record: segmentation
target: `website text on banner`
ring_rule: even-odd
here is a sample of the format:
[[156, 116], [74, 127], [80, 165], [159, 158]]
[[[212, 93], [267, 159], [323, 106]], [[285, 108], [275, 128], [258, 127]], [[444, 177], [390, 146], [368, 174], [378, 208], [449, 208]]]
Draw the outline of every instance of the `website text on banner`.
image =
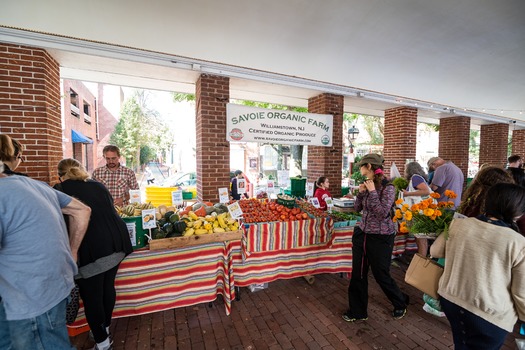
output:
[[295, 145], [332, 146], [333, 122], [333, 116], [324, 114], [302, 113], [284, 110], [277, 110], [257, 108], [233, 104], [227, 104], [227, 140], [231, 142], [249, 142], [274, 143]]

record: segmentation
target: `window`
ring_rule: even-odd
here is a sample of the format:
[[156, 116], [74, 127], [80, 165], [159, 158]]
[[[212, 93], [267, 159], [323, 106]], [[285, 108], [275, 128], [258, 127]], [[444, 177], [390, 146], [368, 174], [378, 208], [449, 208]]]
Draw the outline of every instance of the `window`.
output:
[[83, 101], [83, 107], [84, 117], [84, 121], [89, 124], [91, 124], [91, 108], [90, 104], [85, 101]]
[[80, 115], [80, 113], [78, 105], [78, 95], [74, 90], [70, 89], [69, 93], [70, 99], [70, 106], [71, 114], [77, 117], [81, 116]]

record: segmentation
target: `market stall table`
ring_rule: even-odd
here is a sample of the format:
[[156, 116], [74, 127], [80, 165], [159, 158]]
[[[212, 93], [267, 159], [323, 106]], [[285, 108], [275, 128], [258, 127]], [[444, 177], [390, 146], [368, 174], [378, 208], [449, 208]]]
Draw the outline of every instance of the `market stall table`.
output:
[[[114, 318], [133, 316], [214, 301], [220, 293], [223, 297], [226, 313], [229, 314], [231, 310], [231, 302], [235, 297], [235, 292], [233, 287], [232, 262], [232, 249], [231, 242], [215, 242], [201, 245], [179, 248], [172, 250], [160, 250], [156, 251], [144, 250], [135, 251], [123, 260], [117, 274], [115, 284], [117, 295], [115, 308], [113, 314]], [[76, 322], [69, 327], [81, 327], [87, 325], [83, 309], [81, 307]]]
[[260, 223], [253, 225], [248, 225], [245, 229], [245, 236], [242, 242], [231, 242], [234, 248], [233, 257], [233, 271], [236, 287], [245, 287], [255, 284], [267, 283], [280, 279], [286, 279], [325, 273], [340, 273], [351, 272], [352, 264], [351, 237], [352, 227], [332, 228], [333, 223], [323, 218], [284, 223]]

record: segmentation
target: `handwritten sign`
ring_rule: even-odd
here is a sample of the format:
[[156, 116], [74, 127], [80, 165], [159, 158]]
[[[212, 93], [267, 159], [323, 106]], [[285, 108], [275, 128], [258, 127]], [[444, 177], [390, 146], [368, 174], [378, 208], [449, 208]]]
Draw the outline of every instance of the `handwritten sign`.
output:
[[229, 193], [228, 188], [220, 188], [218, 189], [219, 197], [219, 202], [222, 203], [228, 203], [229, 201]]
[[183, 192], [180, 188], [180, 190], [173, 191], [171, 192], [172, 200], [172, 205], [175, 206], [179, 206], [183, 204]]

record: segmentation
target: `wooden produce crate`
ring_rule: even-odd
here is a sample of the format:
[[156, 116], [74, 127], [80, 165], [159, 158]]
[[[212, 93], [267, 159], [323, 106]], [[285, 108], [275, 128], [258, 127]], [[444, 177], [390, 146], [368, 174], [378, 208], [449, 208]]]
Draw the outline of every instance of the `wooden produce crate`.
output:
[[333, 211], [346, 213], [355, 212], [354, 208], [352, 207], [343, 207], [333, 206], [332, 209]]
[[149, 249], [152, 250], [169, 249], [203, 244], [207, 243], [216, 242], [236, 240], [240, 240], [242, 236], [243, 231], [241, 230], [227, 232], [197, 235], [193, 235], [184, 237], [176, 237], [160, 239], [150, 240], [149, 245]]

